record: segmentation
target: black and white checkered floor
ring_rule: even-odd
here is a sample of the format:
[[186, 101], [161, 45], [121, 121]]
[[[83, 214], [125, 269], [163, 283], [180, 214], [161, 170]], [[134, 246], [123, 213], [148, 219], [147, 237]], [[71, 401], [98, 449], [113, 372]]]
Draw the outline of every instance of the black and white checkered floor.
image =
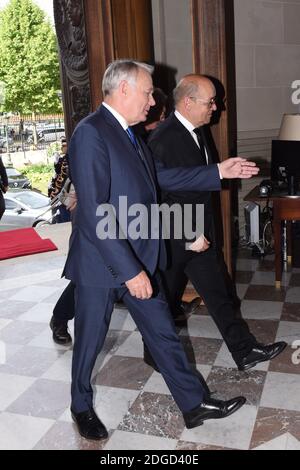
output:
[[143, 362], [141, 337], [127, 311], [115, 309], [104, 349], [98, 359], [94, 374], [97, 412], [109, 430], [109, 438], [101, 443], [85, 441], [77, 433], [69, 412], [70, 390], [70, 372], [72, 349], [54, 344], [48, 324], [54, 305], [67, 281], [59, 279], [65, 257], [60, 254], [46, 254], [2, 262], [0, 277], [0, 449], [153, 449], [171, 450], [178, 449], [300, 449], [300, 355], [294, 347], [300, 348], [300, 269], [293, 269], [283, 275], [283, 288], [276, 290], [274, 286], [274, 265], [272, 256], [262, 261], [254, 259], [245, 250], [240, 252], [237, 264], [237, 290], [242, 301], [242, 313], [259, 340], [266, 343], [284, 339], [290, 344], [284, 353], [270, 363], [263, 363], [248, 372], [238, 372], [214, 324], [203, 306], [189, 319], [187, 328], [181, 329], [180, 334], [187, 353], [207, 380], [211, 390], [218, 390], [222, 398], [243, 394], [247, 399], [247, 404], [238, 412], [223, 420], [206, 422], [203, 426], [190, 430], [185, 429], [182, 418], [161, 377]]

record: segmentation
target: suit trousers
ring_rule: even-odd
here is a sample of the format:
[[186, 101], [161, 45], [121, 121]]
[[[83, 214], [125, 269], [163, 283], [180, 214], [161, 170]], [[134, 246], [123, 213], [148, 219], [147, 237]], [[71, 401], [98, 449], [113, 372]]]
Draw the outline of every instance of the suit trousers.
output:
[[205, 391], [197, 374], [190, 366], [176, 331], [172, 316], [161, 287], [160, 276], [156, 275], [152, 282], [155, 287], [154, 295], [150, 299], [141, 300], [131, 296], [126, 288], [115, 289], [90, 287], [76, 284], [75, 293], [75, 304], [76, 308], [75, 321], [75, 340], [73, 352], [72, 373], [72, 409], [76, 412], [86, 411], [93, 404], [93, 394], [91, 384], [91, 375], [97, 357], [103, 347], [115, 301], [122, 299], [141, 333], [145, 342], [160, 370], [175, 401], [182, 412], [187, 412], [198, 406], [203, 400]]
[[2, 191], [0, 189], [0, 221], [4, 213], [5, 209], [5, 203]]
[[62, 323], [66, 323], [70, 320], [74, 318], [75, 310], [75, 301], [74, 296], [75, 286], [72, 280], [67, 286], [62, 293], [55, 306], [53, 312], [54, 319]]
[[241, 317], [234, 304], [234, 300], [226, 283], [225, 269], [226, 269], [223, 257], [219, 262], [216, 250], [212, 246], [204, 252], [196, 253], [191, 251], [185, 250], [184, 245], [176, 240], [169, 240], [169, 245], [171, 261], [170, 268], [163, 272], [164, 284], [168, 301], [175, 318], [178, 313], [178, 308], [188, 279], [191, 281], [194, 287], [203, 300], [208, 311], [218, 328], [229, 350], [232, 354], [234, 360], [237, 362], [248, 354], [251, 350], [256, 342], [255, 338], [250, 332], [247, 324]]

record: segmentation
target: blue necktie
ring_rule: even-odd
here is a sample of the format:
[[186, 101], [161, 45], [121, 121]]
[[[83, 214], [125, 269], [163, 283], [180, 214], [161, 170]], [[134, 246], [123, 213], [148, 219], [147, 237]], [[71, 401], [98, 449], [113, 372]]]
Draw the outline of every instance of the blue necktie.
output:
[[131, 128], [132, 127], [128, 127], [126, 130], [126, 132], [130, 139], [136, 151], [140, 154], [139, 149], [136, 137], [134, 133]]
[[131, 127], [126, 128], [126, 132], [139, 157], [149, 176], [152, 184], [155, 188], [155, 183], [151, 174], [151, 172], [148, 167], [148, 165], [144, 156], [141, 148]]

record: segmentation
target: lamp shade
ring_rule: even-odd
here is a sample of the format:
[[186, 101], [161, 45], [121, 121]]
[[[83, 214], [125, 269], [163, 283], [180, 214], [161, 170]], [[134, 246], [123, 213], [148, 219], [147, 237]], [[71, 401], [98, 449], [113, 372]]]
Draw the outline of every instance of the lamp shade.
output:
[[281, 140], [289, 140], [300, 141], [300, 114], [284, 114], [282, 120], [278, 139]]

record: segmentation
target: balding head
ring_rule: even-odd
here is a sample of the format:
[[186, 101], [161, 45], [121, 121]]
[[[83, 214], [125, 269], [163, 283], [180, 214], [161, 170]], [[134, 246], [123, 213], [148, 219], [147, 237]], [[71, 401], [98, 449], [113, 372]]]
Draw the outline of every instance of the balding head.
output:
[[216, 91], [212, 82], [205, 76], [197, 74], [190, 74], [183, 77], [178, 84], [174, 91], [174, 96], [175, 106], [178, 111], [196, 127], [209, 123], [213, 111], [216, 110], [216, 105], [212, 100], [215, 96]]

